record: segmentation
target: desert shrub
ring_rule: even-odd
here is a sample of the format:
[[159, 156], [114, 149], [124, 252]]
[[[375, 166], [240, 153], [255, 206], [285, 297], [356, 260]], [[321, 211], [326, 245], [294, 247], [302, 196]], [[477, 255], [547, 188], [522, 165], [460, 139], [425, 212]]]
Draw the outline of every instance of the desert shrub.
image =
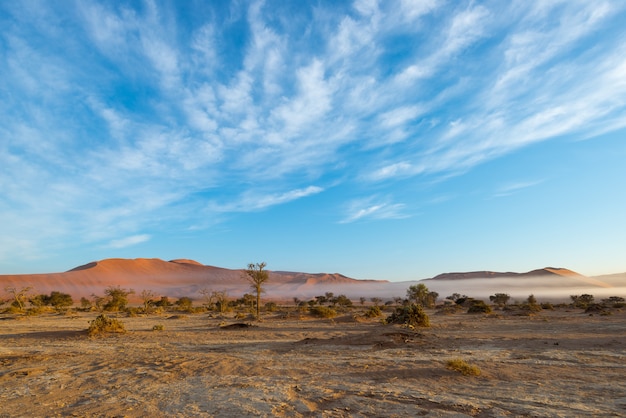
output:
[[274, 302], [267, 302], [264, 306], [266, 311], [269, 312], [274, 312], [278, 309], [278, 305]]
[[92, 302], [88, 299], [85, 297], [81, 297], [80, 301], [81, 309], [85, 311], [89, 311], [92, 310], [93, 306]]
[[529, 313], [536, 313], [541, 311], [543, 307], [539, 304], [535, 303], [534, 304], [528, 303], [524, 303], [520, 305], [521, 310], [526, 312]]
[[605, 312], [605, 309], [603, 305], [595, 303], [588, 305], [586, 309], [585, 308], [585, 313], [601, 313]]
[[8, 314], [23, 314], [25, 311], [21, 308], [20, 307], [13, 304], [12, 304], [8, 306], [4, 312]]
[[491, 313], [491, 307], [481, 300], [472, 300], [470, 307], [469, 307], [467, 312], [470, 313]]
[[172, 306], [173, 304], [169, 299], [167, 296], [162, 296], [159, 300], [154, 302], [154, 304], [156, 307], [167, 308]]
[[323, 306], [315, 306], [310, 308], [310, 313], [316, 316], [323, 318], [333, 318], [337, 316], [337, 312], [333, 309], [329, 307]]
[[351, 300], [345, 295], [341, 294], [333, 298], [333, 305], [337, 305], [343, 308], [349, 308], [353, 307], [353, 304]]
[[188, 312], [192, 311], [193, 303], [192, 299], [188, 297], [181, 297], [174, 303], [177, 307], [177, 309], [184, 311], [188, 311]]
[[585, 294], [581, 295], [571, 295], [570, 297], [574, 306], [578, 308], [586, 309], [590, 304], [594, 303], [594, 296], [589, 294]]
[[458, 358], [456, 359], [451, 359], [446, 362], [446, 368], [455, 371], [459, 372], [465, 376], [480, 376], [481, 372], [480, 368], [474, 365], [469, 364], [463, 359]]
[[541, 308], [547, 310], [554, 310], [554, 307], [552, 303], [548, 302], [545, 302], [540, 304]]
[[491, 302], [500, 307], [502, 307], [506, 305], [510, 299], [510, 295], [509, 295], [505, 293], [494, 293], [496, 294], [489, 297], [489, 298]]
[[142, 311], [142, 309], [137, 307], [128, 307], [127, 309], [126, 307], [126, 312], [129, 317], [137, 317]]
[[25, 312], [27, 316], [35, 316], [40, 315], [47, 312], [50, 312], [51, 308], [44, 306], [37, 306], [35, 305], [28, 309]]
[[454, 314], [458, 312], [463, 310], [462, 306], [455, 303], [446, 303], [444, 304], [439, 306], [439, 308], [437, 311], [438, 314], [443, 314], [447, 315], [450, 314]]
[[165, 328], [163, 324], [157, 324], [152, 327], [153, 332], [154, 331], [163, 331]]
[[374, 306], [370, 306], [366, 312], [364, 314], [365, 317], [370, 318], [374, 318], [379, 317], [382, 315], [382, 311], [380, 307], [376, 305]]
[[125, 333], [126, 331], [124, 324], [120, 321], [114, 318], [110, 318], [103, 314], [102, 314], [92, 321], [90, 321], [90, 325], [87, 331], [90, 336], [93, 336], [105, 333]]
[[429, 317], [428, 316], [420, 305], [413, 303], [409, 305], [399, 307], [386, 319], [386, 323], [391, 324], [402, 324], [411, 327], [430, 327]]

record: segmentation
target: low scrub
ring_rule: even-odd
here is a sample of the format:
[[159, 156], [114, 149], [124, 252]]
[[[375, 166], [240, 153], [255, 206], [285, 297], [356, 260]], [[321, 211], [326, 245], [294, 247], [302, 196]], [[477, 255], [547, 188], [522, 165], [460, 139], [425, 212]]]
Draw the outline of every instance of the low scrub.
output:
[[456, 359], [451, 359], [446, 362], [446, 368], [455, 371], [459, 372], [465, 376], [479, 376], [481, 373], [480, 368], [474, 365], [469, 364], [463, 359], [458, 358]]
[[429, 318], [421, 306], [417, 304], [412, 304], [404, 306], [396, 308], [395, 312], [390, 315], [385, 321], [389, 324], [402, 324], [409, 327], [429, 327], [430, 325]]
[[104, 314], [100, 314], [97, 318], [90, 322], [90, 325], [88, 329], [88, 335], [93, 336], [102, 334], [107, 333], [127, 333], [124, 324], [120, 321], [114, 318], [110, 318]]

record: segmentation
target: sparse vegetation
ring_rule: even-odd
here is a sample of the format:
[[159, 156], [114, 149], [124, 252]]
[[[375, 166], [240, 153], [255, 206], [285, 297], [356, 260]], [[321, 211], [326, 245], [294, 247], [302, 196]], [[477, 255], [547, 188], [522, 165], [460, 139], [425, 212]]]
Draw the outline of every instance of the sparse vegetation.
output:
[[591, 304], [594, 302], [594, 296], [589, 294], [583, 294], [581, 295], [571, 295], [570, 297], [572, 301], [573, 306], [578, 308], [585, 309]]
[[397, 307], [394, 313], [393, 313], [386, 319], [386, 323], [391, 324], [402, 324], [409, 327], [429, 327], [430, 325], [429, 317], [420, 305], [414, 303], [405, 306]]
[[465, 376], [478, 376], [482, 373], [478, 366], [470, 364], [464, 360], [459, 358], [454, 359], [446, 361], [446, 368], [455, 371], [459, 372]]
[[185, 296], [180, 298], [175, 302], [175, 306], [176, 305], [178, 310], [190, 312], [194, 311], [193, 310], [193, 302], [191, 298]]
[[537, 300], [533, 294], [532, 294], [530, 295], [529, 295], [525, 303], [522, 304], [521, 307], [522, 310], [527, 312], [528, 313], [536, 313], [541, 311], [542, 310], [542, 306], [537, 302]]
[[614, 296], [610, 297], [602, 300], [602, 302], [610, 307], [617, 308], [622, 308], [626, 307], [626, 300], [622, 297]]
[[87, 331], [90, 336], [94, 336], [106, 333], [127, 333], [124, 324], [120, 321], [114, 318], [111, 318], [101, 313], [97, 318], [90, 322], [90, 325]]

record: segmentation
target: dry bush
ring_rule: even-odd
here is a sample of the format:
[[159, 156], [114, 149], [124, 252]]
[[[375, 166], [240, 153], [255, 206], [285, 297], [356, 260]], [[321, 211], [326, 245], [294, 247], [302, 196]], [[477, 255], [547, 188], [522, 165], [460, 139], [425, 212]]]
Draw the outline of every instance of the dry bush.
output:
[[90, 325], [88, 329], [88, 335], [92, 336], [99, 335], [105, 333], [127, 333], [124, 324], [120, 321], [114, 318], [110, 318], [103, 314], [100, 314], [97, 318], [90, 322]]
[[446, 362], [446, 368], [455, 371], [459, 372], [465, 376], [479, 376], [481, 373], [480, 368], [474, 365], [469, 364], [463, 359], [458, 358], [456, 359], [451, 359]]

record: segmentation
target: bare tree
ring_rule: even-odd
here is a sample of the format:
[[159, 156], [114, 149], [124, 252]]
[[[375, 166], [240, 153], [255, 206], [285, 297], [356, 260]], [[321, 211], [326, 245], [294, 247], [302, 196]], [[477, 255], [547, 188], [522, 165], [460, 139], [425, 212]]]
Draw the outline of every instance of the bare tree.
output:
[[266, 265], [265, 261], [260, 263], [250, 263], [245, 271], [245, 277], [248, 281], [250, 283], [251, 287], [256, 294], [256, 316], [258, 321], [260, 318], [260, 300], [261, 294], [264, 291], [263, 286], [268, 280], [269, 276], [268, 272], [264, 269]]

